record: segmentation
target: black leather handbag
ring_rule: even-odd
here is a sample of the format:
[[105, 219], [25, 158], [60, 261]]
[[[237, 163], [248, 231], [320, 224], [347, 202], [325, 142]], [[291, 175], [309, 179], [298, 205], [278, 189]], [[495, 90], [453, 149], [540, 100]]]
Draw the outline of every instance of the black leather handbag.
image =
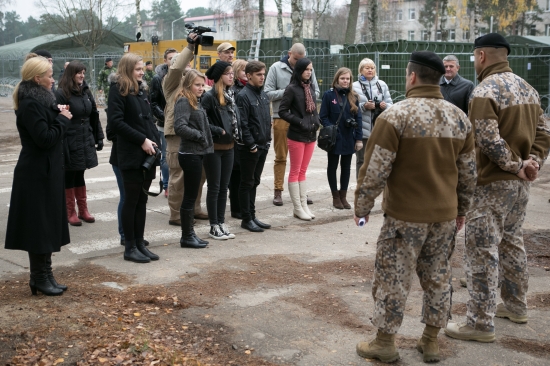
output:
[[323, 126], [320, 130], [317, 142], [318, 147], [325, 151], [330, 152], [334, 148], [336, 141], [338, 130], [337, 130], [339, 122], [341, 118], [347, 103], [347, 96], [344, 100], [343, 106], [341, 107], [341, 111], [335, 125]]

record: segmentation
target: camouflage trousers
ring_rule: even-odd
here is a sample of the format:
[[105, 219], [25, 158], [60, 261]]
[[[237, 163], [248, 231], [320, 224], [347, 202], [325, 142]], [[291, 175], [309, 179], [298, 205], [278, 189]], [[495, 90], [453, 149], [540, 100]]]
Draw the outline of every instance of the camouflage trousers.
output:
[[413, 223], [401, 221], [385, 215], [385, 219], [377, 243], [376, 264], [372, 292], [374, 300], [374, 314], [371, 322], [383, 332], [393, 334], [397, 333], [401, 325], [404, 315], [406, 301], [410, 290], [414, 272], [417, 274], [424, 292], [423, 299], [422, 322], [429, 325], [442, 328], [447, 324], [450, 307], [451, 288], [450, 281], [451, 272], [450, 258], [454, 249], [456, 226], [456, 220], [437, 223]]
[[500, 286], [501, 297], [505, 304], [507, 309], [519, 315], [525, 315], [527, 310], [526, 301], [526, 295], [528, 288], [528, 273], [526, 253], [524, 248], [522, 226], [524, 221], [529, 195], [530, 184], [524, 181], [513, 180], [496, 182], [486, 185], [476, 187], [471, 211], [467, 213], [465, 230], [466, 242], [464, 260], [470, 299], [467, 304], [467, 324], [478, 330], [485, 331], [493, 331], [497, 300], [497, 290]]

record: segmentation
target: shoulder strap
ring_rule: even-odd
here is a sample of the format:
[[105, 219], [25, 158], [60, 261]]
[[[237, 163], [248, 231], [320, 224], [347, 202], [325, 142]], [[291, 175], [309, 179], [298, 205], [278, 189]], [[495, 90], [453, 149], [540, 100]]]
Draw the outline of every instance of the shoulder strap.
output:
[[343, 114], [345, 108], [347, 104], [348, 99], [347, 96], [344, 98], [344, 102], [342, 108], [341, 106], [341, 111], [337, 120], [335, 124], [337, 127], [338, 125], [340, 120]]
[[359, 81], [359, 85], [360, 84], [364, 94], [366, 96], [367, 100], [368, 101], [372, 100], [371, 99], [367, 91], [365, 86], [364, 85], [364, 84]]
[[383, 91], [381, 86], [378, 80], [376, 83], [378, 90], [382, 97], [383, 100]]

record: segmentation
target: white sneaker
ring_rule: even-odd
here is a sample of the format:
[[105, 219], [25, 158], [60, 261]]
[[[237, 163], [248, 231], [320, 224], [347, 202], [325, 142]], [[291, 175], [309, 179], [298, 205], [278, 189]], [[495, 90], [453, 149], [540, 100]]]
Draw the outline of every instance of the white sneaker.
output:
[[225, 236], [229, 239], [234, 239], [235, 237], [235, 235], [231, 233], [230, 232], [228, 228], [225, 224], [226, 223], [223, 223], [219, 225], [220, 229]]
[[219, 225], [212, 225], [209, 234], [209, 236], [212, 238], [216, 240], [226, 240], [229, 238], [228, 237], [221, 229]]

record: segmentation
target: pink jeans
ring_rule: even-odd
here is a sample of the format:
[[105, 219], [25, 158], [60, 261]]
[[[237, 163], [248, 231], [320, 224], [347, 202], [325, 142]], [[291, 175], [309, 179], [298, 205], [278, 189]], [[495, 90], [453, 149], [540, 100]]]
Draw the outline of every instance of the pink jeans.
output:
[[299, 182], [306, 180], [306, 172], [312, 156], [315, 146], [315, 141], [307, 143], [295, 141], [288, 138], [288, 148], [290, 160], [290, 169], [288, 179], [288, 183]]

